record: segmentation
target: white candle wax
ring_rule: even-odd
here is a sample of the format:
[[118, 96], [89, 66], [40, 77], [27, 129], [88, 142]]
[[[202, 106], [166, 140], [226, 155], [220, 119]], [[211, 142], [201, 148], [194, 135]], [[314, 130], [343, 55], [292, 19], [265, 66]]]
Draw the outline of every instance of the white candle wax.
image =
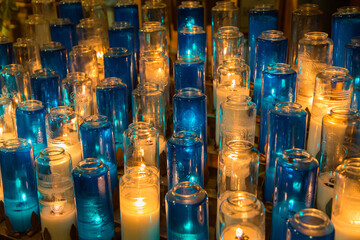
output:
[[344, 222], [344, 219], [337, 217], [332, 216], [331, 220], [334, 225], [335, 229], [335, 240], [359, 240], [360, 238], [360, 224], [357, 225], [359, 226], [355, 226], [352, 224], [348, 224]]
[[72, 225], [76, 225], [76, 208], [70, 209], [66, 208], [60, 213], [54, 213], [52, 207], [48, 206], [41, 209], [40, 215], [42, 228], [42, 232], [44, 235], [45, 227], [53, 240], [71, 240], [70, 232]]
[[72, 168], [75, 168], [79, 162], [83, 159], [82, 151], [80, 142], [76, 142], [78, 143], [72, 145], [63, 143], [50, 143], [49, 142], [48, 147], [59, 147], [64, 148], [65, 151], [71, 155], [72, 163]]
[[330, 187], [335, 183], [331, 182], [330, 183], [331, 175], [330, 177], [330, 172], [326, 172], [319, 175], [317, 190], [317, 200], [316, 205], [317, 203], [317, 209], [321, 210], [329, 215], [331, 214], [331, 208], [327, 211], [326, 207], [332, 199], [334, 195], [334, 187]]
[[321, 134], [322, 122], [320, 118], [318, 122], [318, 119], [311, 119], [310, 122], [309, 132], [309, 136], [307, 146], [307, 151], [313, 155], [315, 157], [320, 150], [321, 138]]
[[[258, 226], [251, 224], [245, 226], [241, 225], [233, 225], [225, 228], [222, 233], [220, 239], [223, 240], [240, 240], [244, 239], [251, 240], [261, 240], [265, 239], [265, 235], [264, 237], [261, 230]], [[244, 238], [247, 237], [249, 238]]]

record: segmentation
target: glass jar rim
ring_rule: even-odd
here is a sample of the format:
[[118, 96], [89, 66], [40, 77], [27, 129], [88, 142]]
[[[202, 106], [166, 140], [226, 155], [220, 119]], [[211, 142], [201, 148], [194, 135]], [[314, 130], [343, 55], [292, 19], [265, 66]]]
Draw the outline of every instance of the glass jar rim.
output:
[[18, 109], [22, 111], [27, 111], [31, 112], [40, 110], [44, 110], [45, 108], [42, 102], [38, 100], [27, 100], [19, 103]]

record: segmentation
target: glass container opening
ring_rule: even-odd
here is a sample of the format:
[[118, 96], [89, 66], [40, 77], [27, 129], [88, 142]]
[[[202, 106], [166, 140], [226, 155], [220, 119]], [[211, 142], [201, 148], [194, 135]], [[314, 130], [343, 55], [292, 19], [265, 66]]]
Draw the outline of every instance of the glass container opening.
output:
[[345, 68], [339, 67], [329, 67], [327, 68], [326, 68], [321, 72], [323, 76], [331, 80], [331, 81], [340, 80], [345, 80], [349, 71]]
[[125, 5], [134, 4], [134, 0], [118, 0], [118, 4], [123, 5]]
[[282, 31], [274, 30], [269, 30], [262, 32], [261, 37], [262, 38], [268, 40], [275, 40], [284, 39], [283, 33]]
[[179, 92], [173, 97], [188, 98], [195, 98], [204, 96], [204, 95], [201, 91], [201, 90], [194, 88], [192, 88], [188, 87], [190, 88], [184, 88], [179, 90]]
[[153, 127], [152, 126], [150, 123], [144, 122], [138, 121], [140, 122], [137, 122], [130, 124], [128, 128], [125, 132], [124, 134], [129, 138], [133, 139], [135, 136], [139, 139], [148, 139], [154, 137], [159, 133], [157, 133], [157, 129]]
[[103, 167], [103, 163], [100, 159], [92, 158], [88, 158], [84, 160], [83, 160], [78, 163], [78, 167], [80, 170], [85, 172], [89, 172], [89, 173], [97, 170], [98, 169]]
[[226, 102], [231, 105], [238, 106], [238, 105], [243, 103], [250, 104], [251, 104], [251, 97], [250, 97], [246, 95], [237, 94], [233, 94], [233, 95], [228, 96]]
[[306, 3], [308, 4], [303, 4], [299, 6], [298, 10], [306, 12], [310, 12], [312, 11], [319, 10], [319, 6], [318, 4], [314, 4]]
[[43, 165], [45, 161], [45, 164], [50, 165], [61, 164], [67, 162], [69, 162], [71, 159], [70, 155], [67, 153], [66, 153], [64, 149], [60, 147], [48, 147], [50, 148], [45, 148], [40, 151], [40, 154], [38, 158], [37, 159], [38, 163], [40, 161], [44, 162], [41, 164]]
[[77, 45], [72, 47], [72, 52], [71, 50], [70, 55], [78, 55], [82, 56], [89, 55], [96, 55], [96, 51], [90, 47], [88, 46], [81, 45]]
[[[144, 166], [139, 166], [141, 167], [134, 167], [128, 170], [125, 175], [121, 178], [123, 182], [133, 184], [137, 187], [144, 187], [144, 185], [142, 184], [147, 184], [158, 183], [158, 178], [156, 174], [148, 168]], [[143, 183], [140, 185], [138, 185], [138, 183]]]
[[197, 1], [182, 1], [180, 6], [178, 7], [181, 8], [197, 8], [201, 7], [200, 3]]
[[300, 225], [300, 227], [305, 228], [311, 230], [319, 230], [329, 225], [330, 221], [327, 215], [323, 212], [319, 210], [315, 209], [304, 209], [294, 215], [294, 219], [296, 223]]
[[48, 23], [42, 15], [36, 14], [32, 14], [34, 15], [29, 15], [27, 20], [25, 20], [26, 25], [27, 24], [36, 25], [40, 24], [39, 25], [47, 24]]
[[92, 80], [89, 78], [88, 78], [86, 74], [82, 72], [74, 72], [72, 73], [68, 73], [66, 78], [63, 80], [63, 84], [65, 83], [73, 85], [92, 85]]
[[199, 56], [193, 55], [183, 55], [179, 57], [179, 60], [183, 61], [187, 63], [196, 63], [200, 62], [200, 60]]
[[297, 111], [301, 111], [301, 107], [302, 108], [301, 104], [292, 102], [280, 102], [275, 105], [275, 109], [278, 111], [285, 112], [287, 113]]
[[305, 34], [304, 37], [309, 40], [325, 40], [328, 36], [328, 34], [324, 32], [309, 32]]
[[286, 74], [296, 72], [292, 69], [291, 65], [284, 63], [273, 63], [275, 64], [270, 64], [268, 67], [268, 72], [276, 74]]
[[1, 69], [1, 73], [9, 75], [18, 75], [20, 71], [21, 72], [25, 72], [25, 71], [22, 65], [18, 64], [10, 64], [5, 66], [4, 66], [2, 70]]
[[162, 93], [162, 91], [159, 84], [155, 83], [146, 82], [138, 85], [136, 89], [133, 90], [133, 94], [138, 96], [147, 95], [145, 96], [150, 96], [161, 95]]
[[75, 114], [71, 107], [65, 106], [58, 106], [60, 107], [55, 107], [50, 109], [50, 113], [49, 114], [52, 121], [57, 121], [55, 122], [66, 120], [71, 118], [71, 116]]
[[360, 178], [360, 158], [358, 157], [354, 157], [356, 158], [349, 158], [344, 160], [344, 165], [341, 165], [337, 168], [336, 172], [337, 172], [344, 175], [344, 174], [351, 175], [354, 180]]
[[182, 30], [179, 32], [182, 34], [204, 34], [205, 32], [203, 28], [203, 27], [195, 25], [190, 25], [192, 26], [184, 26]]
[[8, 43], [10, 42], [7, 36], [0, 36], [0, 42], [1, 44]]
[[254, 147], [253, 149], [253, 145], [251, 142], [243, 140], [233, 140], [226, 142], [226, 147], [229, 149], [227, 150], [233, 154], [236, 154], [245, 152], [249, 152], [253, 150], [256, 151], [257, 151]]
[[26, 139], [18, 138], [14, 139], [10, 139], [4, 142], [3, 144], [3, 148], [6, 150], [11, 151], [16, 151], [25, 148], [25, 147], [29, 147], [30, 149], [31, 145], [29, 144], [28, 144]]
[[126, 87], [126, 83], [125, 85], [122, 81], [122, 79], [115, 77], [109, 77], [104, 79], [103, 79], [98, 86], [99, 87], [104, 87], [108, 88], [117, 87], [121, 85], [122, 86]]
[[100, 115], [93, 115], [86, 117], [83, 124], [86, 124], [84, 125], [92, 128], [96, 128], [110, 125], [110, 123], [107, 118], [106, 116]]
[[216, 6], [212, 9], [219, 11], [225, 11], [229, 9], [234, 9], [234, 8], [238, 9], [237, 8], [234, 2], [230, 1], [218, 1], [217, 3], [216, 1]]
[[285, 161], [288, 163], [304, 163], [311, 162], [313, 159], [312, 155], [306, 151], [302, 149], [288, 149], [283, 152], [283, 158], [287, 160]]
[[264, 3], [262, 4], [256, 4], [254, 8], [254, 9], [251, 10], [253, 11], [265, 11], [274, 10], [274, 8], [273, 4]]
[[22, 48], [31, 47], [36, 47], [36, 45], [34, 41], [35, 40], [33, 40], [29, 38], [17, 38], [17, 41], [12, 45], [15, 47], [24, 47]]
[[78, 28], [93, 28], [95, 26], [99, 26], [101, 25], [97, 23], [94, 19], [90, 18], [82, 18], [84, 19], [80, 19], [80, 23], [75, 27]]
[[130, 22], [126, 22], [124, 21], [116, 22], [117, 21], [113, 22], [112, 26], [111, 26], [110, 30], [113, 29], [120, 29], [131, 28], [132, 26], [131, 27]]
[[47, 68], [43, 68], [41, 69], [35, 70], [35, 73], [30, 77], [35, 78], [46, 78], [59, 76], [51, 69]]
[[105, 59], [107, 57], [122, 57], [128, 55], [130, 56], [131, 54], [126, 48], [120, 47], [115, 47], [113, 48], [109, 48], [107, 53], [104, 54]]
[[351, 42], [353, 45], [360, 46], [360, 36], [356, 36], [356, 37], [351, 38]]
[[28, 100], [19, 103], [19, 109], [23, 111], [35, 111], [39, 110], [44, 109], [44, 106], [42, 102], [38, 100]]
[[142, 29], [141, 27], [140, 32], [150, 33], [152, 32], [161, 31], [165, 31], [165, 26], [164, 28], [161, 24], [161, 22], [157, 21], [152, 21], [150, 22], [146, 22], [144, 23]]
[[334, 117], [342, 119], [354, 119], [359, 117], [358, 114], [358, 110], [350, 108], [338, 107], [330, 109], [330, 115], [332, 115]]
[[249, 217], [248, 212], [255, 210], [257, 210], [262, 213], [260, 214], [264, 216], [264, 208], [262, 202], [257, 199], [253, 194], [245, 192], [235, 192], [235, 193], [227, 197], [225, 201], [223, 203], [221, 207], [222, 212], [226, 212], [226, 213], [231, 215], [238, 214], [243, 214], [244, 216], [245, 217]]
[[337, 10], [338, 12], [336, 13], [343, 14], [354, 14], [359, 13], [360, 9], [358, 6], [343, 6], [345, 7], [338, 8]]
[[233, 38], [239, 38], [244, 35], [240, 32], [238, 27], [232, 26], [223, 26], [218, 29], [217, 37], [220, 38], [226, 38], [224, 39]]
[[181, 131], [174, 133], [172, 139], [175, 143], [175, 144], [188, 146], [191, 145], [198, 143], [202, 142], [201, 141], [198, 137], [196, 133], [188, 131]]
[[62, 46], [60, 42], [55, 42], [51, 41], [51, 42], [46, 43], [41, 46], [41, 50], [44, 51], [52, 51], [57, 50], [64, 49], [66, 48]]
[[58, 25], [73, 25], [73, 24], [70, 20], [69, 18], [55, 18], [57, 19], [53, 19], [51, 22], [51, 25], [57, 26]]

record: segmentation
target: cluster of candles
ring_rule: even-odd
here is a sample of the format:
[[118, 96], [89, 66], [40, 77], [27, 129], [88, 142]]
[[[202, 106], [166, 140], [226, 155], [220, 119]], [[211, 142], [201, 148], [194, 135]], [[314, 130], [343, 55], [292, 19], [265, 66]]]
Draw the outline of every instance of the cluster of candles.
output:
[[[44, 239], [71, 239], [76, 233], [80, 239], [111, 239], [115, 238], [114, 213], [120, 200], [121, 239], [160, 239], [160, 187], [161, 165], [167, 165], [168, 192], [165, 198], [168, 239], [209, 239], [208, 195], [204, 188], [204, 170], [207, 157], [207, 97], [205, 93], [205, 76], [208, 71], [212, 75], [216, 121], [216, 145], [219, 150], [216, 231], [217, 239], [265, 240], [265, 206], [257, 197], [260, 153], [266, 158], [264, 203], [272, 207], [271, 240], [298, 239], [351, 240], [360, 239], [360, 160], [357, 156], [360, 146], [359, 88], [360, 80], [360, 9], [355, 7], [341, 7], [332, 17], [332, 40], [321, 29], [322, 12], [317, 5], [307, 4], [293, 12], [291, 44], [288, 57], [288, 41], [278, 29], [278, 12], [270, 5], [259, 5], [250, 11], [248, 49], [243, 35], [238, 28], [239, 9], [231, 1], [218, 1], [212, 11], [211, 54], [207, 54], [204, 8], [198, 1], [185, 1], [178, 7], [177, 26], [178, 48], [174, 71], [175, 96], [170, 96], [169, 29], [166, 4], [156, 0], [148, 1], [142, 6], [142, 20], [140, 28], [138, 5], [131, 0], [119, 0], [114, 9], [115, 22], [109, 28], [105, 4], [101, 1], [61, 0], [58, 5], [61, 18], [57, 18], [56, 1], [32, 0], [34, 14], [27, 19], [25, 37], [12, 44], [5, 36], [0, 36], [0, 140], [0, 162], [7, 231], [9, 235], [18, 236], [41, 227]], [[172, 108], [174, 130], [170, 139], [166, 139], [166, 126]], [[122, 152], [124, 160], [124, 173], [119, 182], [117, 161]], [[257, 117], [260, 121], [259, 151], [254, 146]], [[166, 156], [168, 162], [161, 162], [161, 156]], [[248, 52], [248, 64], [244, 63]]]

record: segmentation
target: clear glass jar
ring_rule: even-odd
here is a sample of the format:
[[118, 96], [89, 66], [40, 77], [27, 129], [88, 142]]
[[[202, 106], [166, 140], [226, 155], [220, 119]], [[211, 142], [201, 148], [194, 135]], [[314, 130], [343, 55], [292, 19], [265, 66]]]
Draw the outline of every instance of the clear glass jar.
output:
[[166, 3], [165, 3], [161, 0], [147, 0], [143, 6], [142, 7], [142, 21], [143, 25], [148, 22], [159, 22], [161, 26], [165, 27], [166, 41], [170, 43], [170, 32], [168, 20], [168, 11]]
[[141, 27], [139, 31], [140, 51], [140, 57], [149, 51], [158, 51], [164, 53], [167, 57], [168, 55], [168, 49], [166, 35], [166, 28], [160, 24], [162, 23], [158, 21], [152, 21], [150, 22], [145, 22], [142, 28]]
[[5, 141], [11, 139], [16, 138], [17, 135], [16, 130], [14, 112], [15, 109], [13, 108], [11, 100], [8, 96], [4, 95], [0, 95], [0, 146], [2, 146]]
[[50, 32], [49, 23], [45, 18], [43, 15], [35, 14], [27, 16], [29, 17], [25, 21], [25, 36], [28, 38], [32, 39], [40, 46], [51, 41], [51, 37]]
[[31, 74], [35, 72], [35, 70], [41, 69], [41, 65], [39, 48], [37, 44], [34, 40], [27, 38], [18, 38], [16, 42], [13, 44], [14, 56], [14, 62], [23, 66], [24, 69]]
[[200, 2], [196, 1], [181, 1], [181, 4], [178, 6], [177, 11], [177, 17], [178, 15], [177, 24], [177, 31], [180, 32], [184, 27], [199, 26], [203, 28], [205, 27], [204, 22], [204, 7]]
[[49, 23], [52, 20], [57, 18], [58, 17], [57, 15], [56, 4], [55, 0], [32, 0], [31, 2], [33, 13], [34, 14], [36, 14], [43, 15]]
[[5, 66], [11, 64], [13, 61], [13, 42], [9, 41], [9, 38], [5, 36], [0, 36], [0, 70]]

